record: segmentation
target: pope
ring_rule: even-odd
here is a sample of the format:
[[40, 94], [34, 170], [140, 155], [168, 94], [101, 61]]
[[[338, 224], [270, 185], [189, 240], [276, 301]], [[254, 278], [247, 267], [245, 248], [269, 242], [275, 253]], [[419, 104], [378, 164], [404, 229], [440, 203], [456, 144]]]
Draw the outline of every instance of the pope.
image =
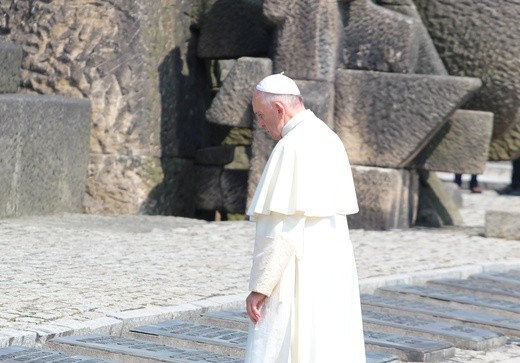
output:
[[272, 138], [278, 141], [268, 160], [247, 212], [256, 223], [255, 241], [249, 287], [251, 292], [245, 301], [250, 322], [245, 363], [312, 363], [341, 362], [366, 363], [357, 272], [346, 216], [359, 212], [352, 174], [345, 147], [337, 135], [310, 110], [306, 109], [299, 88], [293, 80], [281, 73], [265, 77], [253, 90], [252, 104], [259, 126], [266, 129]]

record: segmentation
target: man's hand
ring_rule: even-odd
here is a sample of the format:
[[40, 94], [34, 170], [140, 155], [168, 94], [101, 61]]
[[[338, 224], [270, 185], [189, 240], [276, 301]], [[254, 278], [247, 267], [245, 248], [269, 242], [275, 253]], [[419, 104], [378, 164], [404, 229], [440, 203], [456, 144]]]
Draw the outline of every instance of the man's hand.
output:
[[247, 313], [249, 317], [254, 324], [257, 324], [261, 317], [260, 311], [263, 304], [267, 296], [257, 292], [252, 291], [249, 295], [246, 300], [246, 305]]

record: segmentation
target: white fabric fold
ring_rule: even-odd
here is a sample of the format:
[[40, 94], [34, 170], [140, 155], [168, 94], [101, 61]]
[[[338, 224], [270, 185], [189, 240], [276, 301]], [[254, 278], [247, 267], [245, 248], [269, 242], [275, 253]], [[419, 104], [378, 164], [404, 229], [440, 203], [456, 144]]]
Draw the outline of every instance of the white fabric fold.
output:
[[250, 277], [249, 290], [261, 293], [267, 296], [270, 296], [274, 288], [280, 281], [281, 277], [287, 266], [299, 253], [303, 237], [303, 230], [305, 219], [301, 216], [286, 216], [276, 213], [269, 215], [263, 215], [257, 220], [257, 224], [253, 257], [253, 262]]
[[307, 110], [295, 116], [299, 121], [295, 126], [291, 119], [288, 124], [292, 126], [281, 140], [276, 145], [267, 163], [247, 212], [249, 216], [266, 215], [274, 212], [286, 215], [325, 216], [332, 216], [338, 214], [347, 215], [359, 212], [350, 165], [344, 145], [336, 134], [310, 111]]

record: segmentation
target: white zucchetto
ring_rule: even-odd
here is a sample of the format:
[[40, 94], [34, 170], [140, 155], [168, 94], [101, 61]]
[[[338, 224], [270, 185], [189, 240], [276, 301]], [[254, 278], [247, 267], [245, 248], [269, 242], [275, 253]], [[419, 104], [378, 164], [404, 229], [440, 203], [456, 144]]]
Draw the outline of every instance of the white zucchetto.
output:
[[281, 73], [268, 76], [258, 83], [255, 88], [260, 91], [268, 93], [284, 95], [301, 95], [300, 91], [298, 87], [294, 81], [290, 78], [286, 76]]

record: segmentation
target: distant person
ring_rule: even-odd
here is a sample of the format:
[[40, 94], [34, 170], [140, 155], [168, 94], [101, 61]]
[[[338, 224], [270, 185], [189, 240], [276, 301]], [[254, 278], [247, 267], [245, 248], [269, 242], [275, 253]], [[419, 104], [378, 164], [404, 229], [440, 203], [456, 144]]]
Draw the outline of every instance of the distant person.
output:
[[520, 156], [512, 161], [512, 173], [511, 184], [502, 189], [497, 190], [497, 194], [503, 195], [520, 196]]
[[[473, 193], [480, 193], [482, 192], [478, 182], [477, 175], [478, 174], [472, 174], [471, 177], [469, 184], [469, 188], [472, 194]], [[455, 174], [455, 178], [454, 181], [460, 188], [462, 185], [462, 174]]]
[[357, 271], [346, 216], [358, 212], [358, 206], [351, 169], [344, 145], [337, 135], [310, 110], [305, 108], [301, 94], [295, 82], [281, 73], [267, 77], [257, 84], [252, 96], [252, 105], [259, 127], [264, 128], [277, 143], [268, 160], [247, 213], [256, 221], [256, 233], [249, 287], [251, 292], [246, 300], [246, 310], [251, 321], [246, 348], [245, 363], [332, 363], [337, 362], [366, 363]]

